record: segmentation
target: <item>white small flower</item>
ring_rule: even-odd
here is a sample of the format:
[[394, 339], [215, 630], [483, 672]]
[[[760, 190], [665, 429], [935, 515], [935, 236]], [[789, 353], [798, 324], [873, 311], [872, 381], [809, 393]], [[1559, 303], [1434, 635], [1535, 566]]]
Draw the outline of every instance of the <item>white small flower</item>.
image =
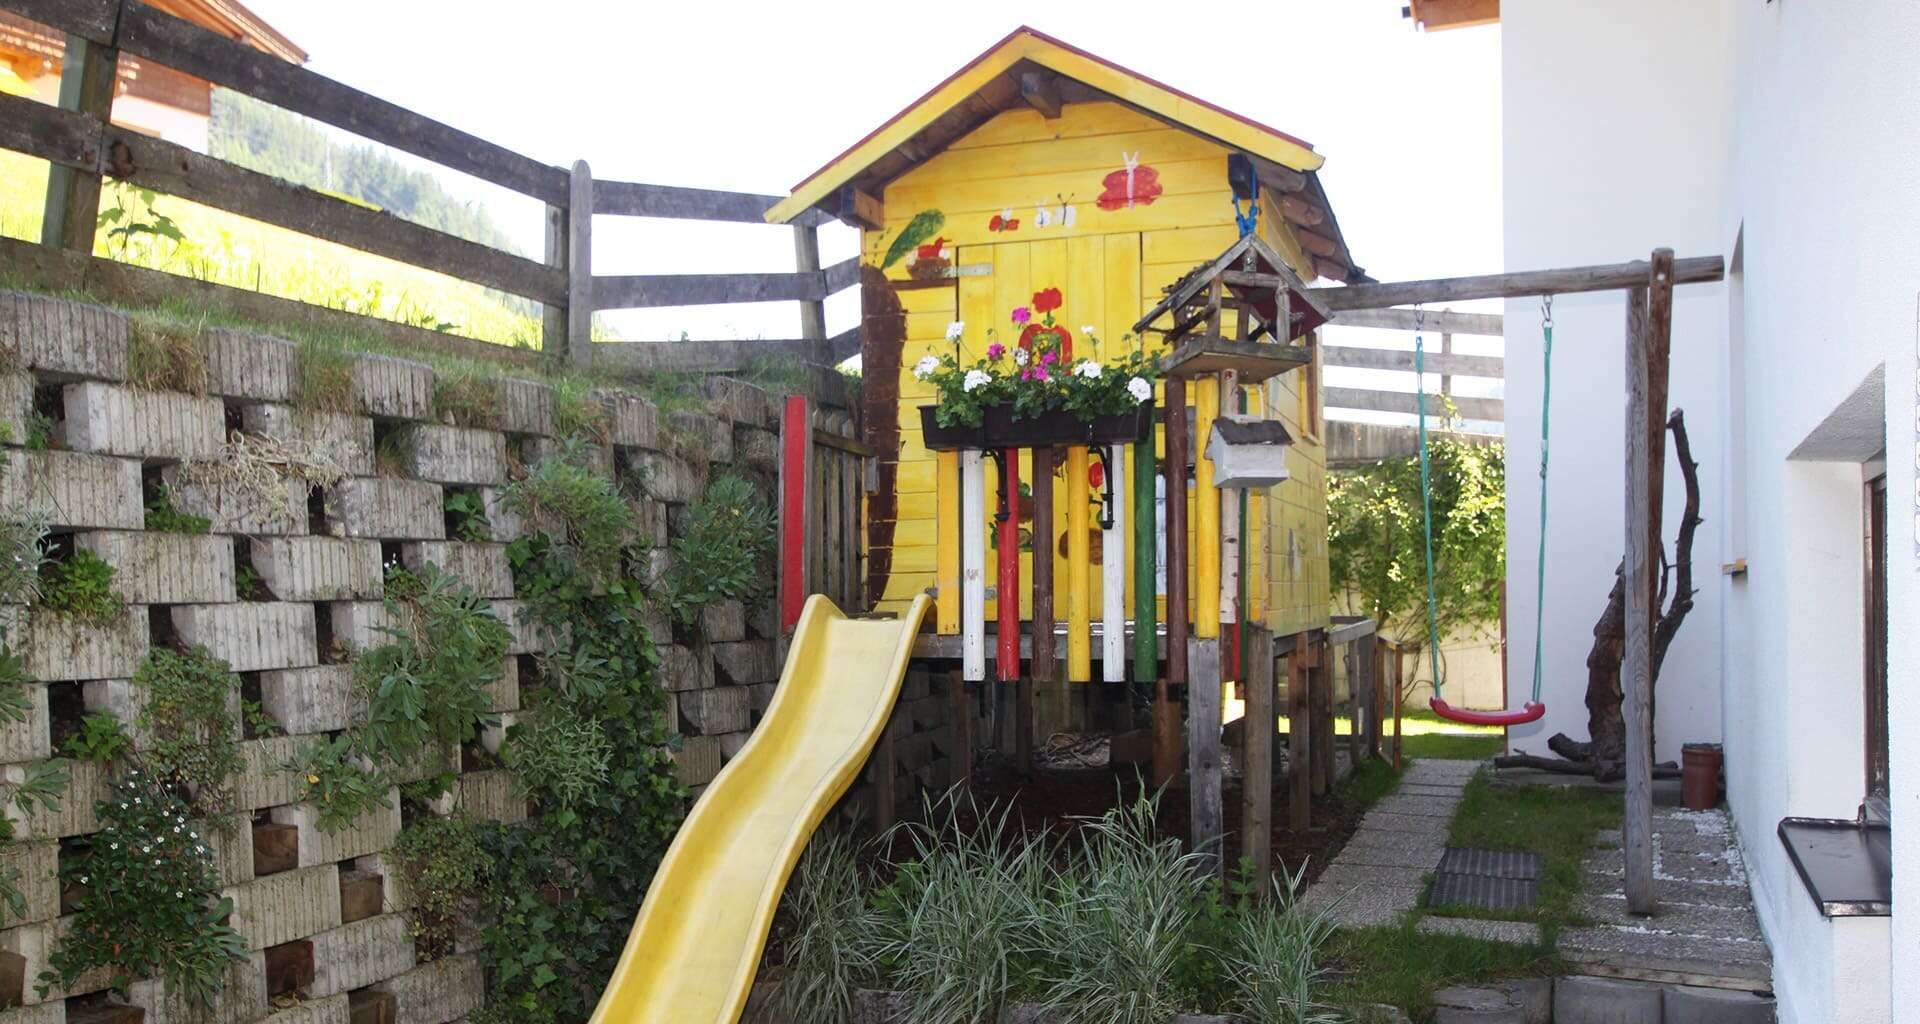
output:
[[963, 391], [970, 392], [991, 382], [991, 376], [984, 371], [976, 369], [968, 372], [963, 380]]
[[961, 339], [964, 333], [964, 321], [957, 320], [950, 323], [946, 330], [945, 338], [949, 341], [957, 341]]
[[1144, 403], [1153, 397], [1153, 388], [1150, 382], [1141, 377], [1135, 376], [1128, 381], [1127, 388], [1128, 392], [1133, 396], [1137, 403]]
[[1091, 337], [1095, 334], [1095, 327], [1092, 325], [1084, 325], [1080, 328], [1084, 336]]
[[115, 842], [110, 845], [110, 849], [116, 852], [119, 848], [119, 843]]
[[916, 379], [924, 380], [939, 368], [939, 361], [935, 356], [926, 355], [915, 366], [913, 372]]
[[1073, 371], [1076, 375], [1090, 379], [1098, 379], [1102, 373], [1102, 366], [1098, 363], [1091, 360], [1084, 360], [1075, 366]]
[[184, 898], [184, 892], [182, 891], [176, 890], [175, 895], [176, 899]]
[[1031, 357], [1028, 349], [1021, 348], [1014, 351], [1014, 359], [1017, 366], [1024, 367], [1029, 363]]

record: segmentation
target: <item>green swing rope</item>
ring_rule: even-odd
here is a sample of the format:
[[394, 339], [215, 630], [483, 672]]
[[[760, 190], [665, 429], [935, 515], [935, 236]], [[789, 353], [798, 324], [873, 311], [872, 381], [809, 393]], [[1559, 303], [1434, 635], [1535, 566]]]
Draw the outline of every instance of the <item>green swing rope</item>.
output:
[[[1548, 513], [1548, 485], [1551, 379], [1553, 339], [1552, 295], [1542, 298], [1543, 378], [1540, 453], [1539, 533], [1536, 560], [1536, 606], [1532, 680], [1532, 703], [1539, 704], [1542, 695], [1543, 667], [1544, 586]], [[1424, 310], [1416, 310], [1415, 369], [1419, 394], [1418, 431], [1420, 481], [1423, 509], [1423, 531], [1429, 656], [1435, 696], [1440, 698], [1443, 684], [1439, 658], [1440, 637], [1437, 622], [1437, 597], [1433, 553], [1430, 466], [1424, 382]]]

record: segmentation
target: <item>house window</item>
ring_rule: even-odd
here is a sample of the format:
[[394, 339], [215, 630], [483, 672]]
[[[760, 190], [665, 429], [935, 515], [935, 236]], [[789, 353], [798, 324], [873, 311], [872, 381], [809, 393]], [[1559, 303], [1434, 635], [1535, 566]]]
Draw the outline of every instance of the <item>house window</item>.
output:
[[1864, 543], [1865, 567], [1865, 725], [1866, 787], [1868, 799], [1886, 800], [1889, 794], [1888, 631], [1887, 483], [1883, 464], [1870, 464], [1868, 481], [1865, 486]]

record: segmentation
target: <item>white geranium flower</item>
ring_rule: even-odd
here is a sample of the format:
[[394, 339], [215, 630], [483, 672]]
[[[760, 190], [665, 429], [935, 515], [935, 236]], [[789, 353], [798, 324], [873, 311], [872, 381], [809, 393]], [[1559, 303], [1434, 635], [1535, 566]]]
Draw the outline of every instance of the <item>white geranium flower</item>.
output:
[[1135, 376], [1128, 381], [1127, 390], [1138, 403], [1144, 403], [1153, 397], [1153, 388], [1150, 382], [1141, 377]]
[[946, 331], [946, 340], [950, 341], [957, 341], [961, 339], [964, 333], [964, 321], [957, 320], [950, 323]]
[[1031, 357], [1029, 349], [1020, 348], [1014, 352], [1014, 360], [1017, 366], [1024, 367], [1029, 363]]
[[1100, 377], [1103, 369], [1100, 364], [1091, 360], [1084, 360], [1075, 366], [1074, 371], [1076, 375], [1091, 379], [1096, 379]]
[[924, 380], [939, 368], [939, 361], [936, 356], [926, 355], [915, 366], [913, 372], [916, 379]]
[[1081, 329], [1084, 336], [1091, 337], [1095, 334], [1095, 327], [1092, 325], [1083, 325]]
[[976, 369], [968, 372], [963, 381], [963, 391], [970, 392], [991, 382], [991, 376], [984, 371]]

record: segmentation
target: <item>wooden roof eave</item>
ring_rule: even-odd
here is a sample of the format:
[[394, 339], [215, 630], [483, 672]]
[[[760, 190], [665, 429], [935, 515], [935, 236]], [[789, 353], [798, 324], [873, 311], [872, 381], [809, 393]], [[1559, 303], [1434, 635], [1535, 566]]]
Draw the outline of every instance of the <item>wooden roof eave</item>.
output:
[[1251, 250], [1264, 265], [1259, 272], [1275, 275], [1283, 280], [1288, 291], [1290, 308], [1296, 311], [1305, 310], [1314, 327], [1332, 317], [1326, 306], [1276, 252], [1255, 234], [1242, 237], [1211, 261], [1197, 266], [1186, 274], [1150, 311], [1134, 324], [1132, 330], [1137, 334], [1153, 329], [1154, 321], [1194, 300], [1213, 278], [1226, 271], [1246, 253]]
[[[1012, 75], [1022, 63], [1040, 67], [1087, 86], [1146, 113], [1299, 175], [1317, 170], [1325, 160], [1303, 142], [1209, 104], [1023, 26], [796, 187], [788, 198], [769, 209], [765, 218], [772, 223], [787, 223], [817, 205], [832, 212], [835, 194], [883, 160], [910, 145], [922, 131], [948, 115], [1003, 76], [1019, 88]], [[924, 159], [934, 148], [916, 158]]]

